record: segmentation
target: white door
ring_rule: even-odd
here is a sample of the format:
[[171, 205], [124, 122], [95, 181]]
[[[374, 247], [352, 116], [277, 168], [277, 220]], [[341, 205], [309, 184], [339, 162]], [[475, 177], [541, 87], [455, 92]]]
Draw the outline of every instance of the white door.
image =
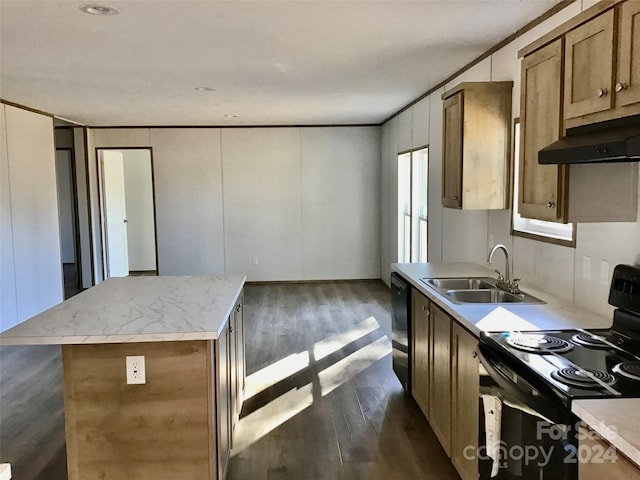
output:
[[104, 150], [100, 152], [103, 193], [104, 222], [107, 277], [123, 277], [129, 275], [126, 211], [123, 160], [123, 153], [116, 151]]

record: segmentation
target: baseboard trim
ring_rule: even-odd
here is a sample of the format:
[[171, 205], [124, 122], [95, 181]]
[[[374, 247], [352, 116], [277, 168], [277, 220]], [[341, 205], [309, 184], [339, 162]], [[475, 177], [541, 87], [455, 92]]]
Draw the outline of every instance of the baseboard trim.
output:
[[264, 281], [247, 281], [245, 285], [276, 285], [281, 284], [285, 285], [292, 284], [319, 284], [338, 283], [361, 282], [380, 282], [384, 283], [381, 278], [361, 278], [359, 279], [334, 279], [312, 280], [286, 280]]

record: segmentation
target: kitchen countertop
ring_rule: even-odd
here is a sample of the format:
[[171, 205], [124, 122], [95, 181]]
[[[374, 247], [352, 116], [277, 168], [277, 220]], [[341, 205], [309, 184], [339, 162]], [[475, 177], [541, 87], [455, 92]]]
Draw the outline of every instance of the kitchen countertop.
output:
[[536, 289], [521, 282], [522, 290], [546, 302], [545, 304], [532, 304], [524, 305], [511, 303], [495, 304], [457, 304], [442, 295], [435, 289], [420, 280], [422, 278], [473, 277], [483, 276], [496, 278], [495, 271], [473, 263], [450, 263], [436, 264], [432, 263], [406, 264], [392, 264], [391, 270], [400, 274], [422, 293], [457, 320], [463, 326], [478, 337], [481, 331], [546, 330], [569, 329], [581, 328], [585, 329], [610, 328], [612, 324], [612, 317], [607, 318]]
[[572, 403], [572, 412], [576, 415], [603, 438], [633, 462], [636, 466], [640, 467], [640, 418], [638, 414], [640, 410], [640, 399], [599, 399], [579, 400]]
[[[613, 317], [607, 318], [579, 307], [522, 283], [520, 289], [548, 303], [532, 305], [504, 304], [457, 304], [450, 301], [435, 289], [422, 282], [421, 278], [474, 277], [486, 276], [496, 278], [495, 272], [485, 267], [471, 263], [458, 263], [440, 264], [393, 264], [391, 270], [400, 274], [414, 287], [448, 313], [463, 326], [476, 335], [483, 331], [542, 330], [611, 328]], [[640, 399], [599, 399], [595, 400], [578, 400], [572, 403], [572, 412], [640, 468], [640, 417], [628, 413], [640, 411]]]
[[0, 334], [0, 345], [72, 344], [118, 343], [216, 339], [222, 331], [247, 278], [240, 275], [225, 276], [150, 276], [111, 278], [35, 316]]

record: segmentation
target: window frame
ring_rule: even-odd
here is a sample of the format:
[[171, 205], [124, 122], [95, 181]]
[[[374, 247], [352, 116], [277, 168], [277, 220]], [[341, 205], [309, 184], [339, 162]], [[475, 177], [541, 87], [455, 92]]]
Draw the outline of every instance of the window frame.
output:
[[[413, 248], [413, 197], [414, 193], [413, 188], [413, 163], [414, 159], [413, 157], [414, 153], [424, 150], [427, 150], [427, 183], [428, 181], [429, 152], [430, 148], [429, 143], [421, 146], [406, 150], [401, 151], [396, 154], [396, 162], [399, 162], [401, 156], [405, 155], [409, 155], [409, 187], [410, 209], [411, 213], [409, 225], [409, 263], [419, 263], [413, 260], [414, 253]], [[428, 220], [429, 216], [427, 211], [426, 230], [426, 238], [428, 242], [428, 230], [429, 232]], [[428, 246], [426, 253], [427, 257], [425, 261], [428, 261], [429, 251]], [[398, 224], [398, 228], [400, 228], [400, 223], [398, 218], [397, 220]], [[399, 239], [397, 238], [396, 243], [399, 247]], [[399, 207], [396, 212], [400, 214]], [[428, 202], [427, 204], [427, 210], [428, 208]]]

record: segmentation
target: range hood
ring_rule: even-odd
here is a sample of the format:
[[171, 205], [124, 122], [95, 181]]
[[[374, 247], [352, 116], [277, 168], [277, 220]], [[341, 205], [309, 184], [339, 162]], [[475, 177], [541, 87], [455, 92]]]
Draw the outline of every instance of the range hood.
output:
[[538, 164], [568, 164], [640, 161], [640, 120], [634, 117], [631, 126], [627, 118], [622, 125], [620, 122], [610, 122], [567, 130], [567, 135], [561, 139], [540, 150], [538, 154]]

